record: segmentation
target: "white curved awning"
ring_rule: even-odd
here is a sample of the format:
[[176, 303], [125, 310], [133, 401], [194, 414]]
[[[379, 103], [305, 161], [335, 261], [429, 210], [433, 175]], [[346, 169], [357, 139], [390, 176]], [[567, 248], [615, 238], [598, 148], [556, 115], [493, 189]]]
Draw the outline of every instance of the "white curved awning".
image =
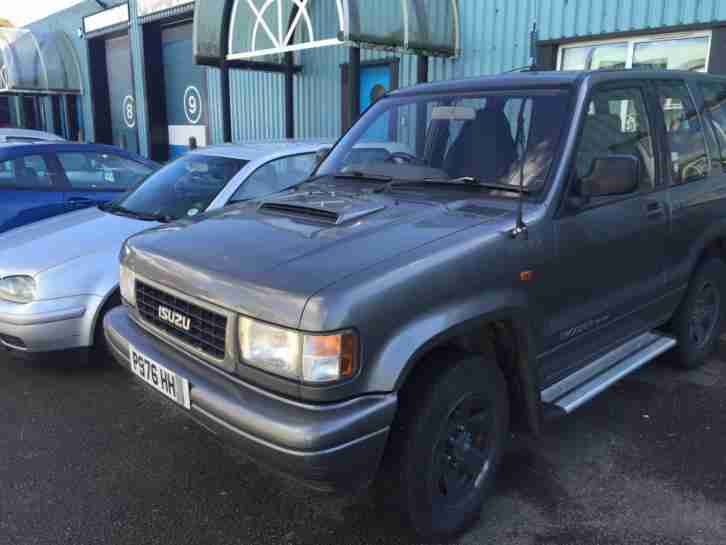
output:
[[442, 56], [456, 56], [459, 51], [459, 17], [458, 0], [197, 0], [195, 14], [195, 58], [205, 60], [245, 60], [280, 57], [284, 53], [335, 45], [352, 45], [360, 47], [393, 49], [411, 53]]
[[82, 89], [79, 64], [68, 36], [59, 31], [48, 34], [37, 34], [25, 29], [0, 28], [0, 94], [18, 94], [22, 93], [43, 94], [82, 94]]

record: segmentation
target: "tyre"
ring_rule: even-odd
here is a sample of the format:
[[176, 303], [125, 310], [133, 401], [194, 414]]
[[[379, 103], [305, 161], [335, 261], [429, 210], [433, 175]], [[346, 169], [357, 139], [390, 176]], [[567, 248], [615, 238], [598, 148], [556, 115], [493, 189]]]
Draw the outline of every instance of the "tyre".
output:
[[724, 279], [726, 275], [726, 265], [718, 258], [709, 258], [698, 267], [690, 282], [685, 296], [672, 320], [671, 329], [677, 341], [676, 347], [671, 351], [670, 358], [675, 365], [685, 369], [694, 369], [702, 365], [711, 354], [716, 350], [723, 323], [724, 305]]
[[456, 535], [478, 519], [485, 499], [490, 493], [509, 430], [509, 405], [505, 380], [497, 365], [475, 356], [456, 356], [444, 362], [435, 362], [438, 372], [426, 374], [403, 394], [401, 422], [394, 442], [397, 446], [392, 453], [397, 468], [399, 505], [408, 524], [422, 537], [444, 539]]

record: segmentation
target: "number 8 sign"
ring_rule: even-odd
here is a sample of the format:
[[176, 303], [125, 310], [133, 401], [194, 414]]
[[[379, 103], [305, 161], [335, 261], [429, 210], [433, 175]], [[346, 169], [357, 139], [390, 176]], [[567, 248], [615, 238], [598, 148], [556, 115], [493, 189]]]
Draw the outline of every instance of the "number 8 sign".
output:
[[123, 117], [126, 124], [128, 128], [134, 128], [136, 124], [135, 107], [135, 103], [134, 98], [130, 95], [126, 95], [123, 100]]

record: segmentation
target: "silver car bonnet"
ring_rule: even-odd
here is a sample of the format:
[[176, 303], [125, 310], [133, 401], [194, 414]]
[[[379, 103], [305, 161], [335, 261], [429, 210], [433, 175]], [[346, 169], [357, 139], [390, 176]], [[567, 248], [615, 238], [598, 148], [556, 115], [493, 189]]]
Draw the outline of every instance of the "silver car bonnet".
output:
[[[102, 252], [111, 252], [117, 256], [124, 240], [130, 236], [158, 224], [110, 214], [95, 208], [91, 208], [58, 216], [3, 233], [0, 237], [0, 277], [15, 275], [28, 275], [37, 277], [44, 272], [85, 256]], [[66, 290], [64, 294], [69, 295], [78, 292], [78, 285]], [[50, 295], [42, 285], [38, 296]]]

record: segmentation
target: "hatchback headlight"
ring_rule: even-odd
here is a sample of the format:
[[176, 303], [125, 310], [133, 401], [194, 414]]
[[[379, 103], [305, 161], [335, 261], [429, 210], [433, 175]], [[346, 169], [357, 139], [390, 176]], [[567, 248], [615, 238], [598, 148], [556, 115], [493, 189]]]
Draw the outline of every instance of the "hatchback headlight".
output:
[[36, 282], [31, 276], [11, 276], [0, 279], [0, 299], [18, 303], [29, 303], [35, 300], [36, 294]]
[[136, 305], [135, 290], [135, 273], [130, 269], [124, 265], [120, 265], [120, 290], [122, 299], [126, 301], [129, 305], [134, 306]]
[[357, 342], [353, 333], [344, 333], [333, 335], [308, 335], [270, 325], [247, 318], [241, 317], [239, 323], [239, 339], [242, 358], [245, 364], [288, 378], [315, 384], [323, 384], [339, 381], [353, 376], [357, 369]]

